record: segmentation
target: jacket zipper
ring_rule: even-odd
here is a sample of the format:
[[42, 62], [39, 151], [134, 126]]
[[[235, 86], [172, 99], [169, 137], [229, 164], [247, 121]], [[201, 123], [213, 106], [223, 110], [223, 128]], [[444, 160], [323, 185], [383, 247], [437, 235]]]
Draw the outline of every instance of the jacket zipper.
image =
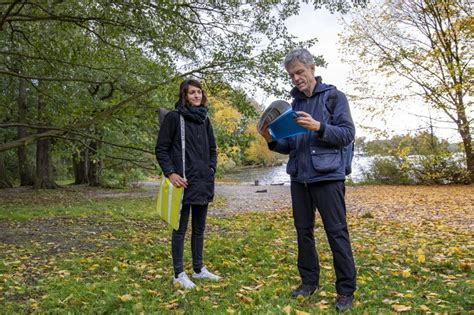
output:
[[[304, 166], [305, 172], [308, 173], [309, 171], [307, 168], [306, 158], [307, 158], [305, 149], [307, 149], [303, 146], [302, 145], [302, 150], [300, 154], [302, 159], [302, 166]], [[306, 139], [307, 137], [309, 142], [310, 140], [310, 135], [307, 134], [303, 134], [303, 139], [299, 142], [304, 144]], [[306, 99], [306, 108], [309, 109], [309, 99]], [[307, 181], [305, 178], [303, 181], [305, 188], [307, 188]], [[295, 149], [297, 149], [296, 146], [298, 146], [298, 140], [297, 142], [296, 140]]]

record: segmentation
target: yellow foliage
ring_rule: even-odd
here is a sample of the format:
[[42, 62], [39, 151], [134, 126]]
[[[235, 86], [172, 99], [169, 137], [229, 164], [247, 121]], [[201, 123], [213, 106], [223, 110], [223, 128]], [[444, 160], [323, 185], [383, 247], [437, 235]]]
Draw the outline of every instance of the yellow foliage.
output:
[[241, 119], [243, 115], [235, 109], [227, 100], [210, 96], [208, 101], [211, 103], [214, 110], [213, 122], [216, 124], [221, 126], [230, 133], [235, 132], [240, 124]]
[[267, 164], [275, 160], [274, 155], [269, 149], [266, 141], [257, 131], [256, 127], [256, 123], [251, 123], [248, 128], [246, 132], [254, 135], [255, 140], [251, 142], [249, 148], [245, 152], [246, 160], [256, 164]]
[[229, 148], [229, 152], [232, 154], [236, 154], [240, 153], [241, 150], [240, 147], [236, 146], [233, 146]]
[[219, 151], [218, 154], [218, 158], [217, 160], [219, 165], [227, 163], [229, 160], [230, 159], [225, 152]]
[[218, 166], [223, 169], [226, 170], [234, 168], [236, 165], [235, 160], [234, 162], [230, 156], [229, 158], [229, 155], [222, 151], [219, 151], [217, 161]]

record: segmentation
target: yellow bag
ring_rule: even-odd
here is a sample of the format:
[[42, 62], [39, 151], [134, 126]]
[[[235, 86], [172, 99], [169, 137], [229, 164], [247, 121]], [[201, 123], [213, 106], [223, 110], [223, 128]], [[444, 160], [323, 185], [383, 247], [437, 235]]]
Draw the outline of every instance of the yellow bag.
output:
[[[157, 211], [162, 220], [170, 225], [175, 230], [179, 229], [180, 213], [184, 192], [184, 187], [177, 187], [173, 186], [170, 180], [162, 173], [160, 187], [157, 198]], [[182, 151], [183, 176], [186, 180], [185, 167], [185, 123], [183, 118], [180, 114], [181, 145]]]
[[180, 213], [184, 191], [183, 187], [178, 188], [173, 186], [168, 178], [162, 175], [157, 201], [157, 209], [158, 213], [162, 220], [170, 225], [174, 230], [178, 230], [179, 227]]

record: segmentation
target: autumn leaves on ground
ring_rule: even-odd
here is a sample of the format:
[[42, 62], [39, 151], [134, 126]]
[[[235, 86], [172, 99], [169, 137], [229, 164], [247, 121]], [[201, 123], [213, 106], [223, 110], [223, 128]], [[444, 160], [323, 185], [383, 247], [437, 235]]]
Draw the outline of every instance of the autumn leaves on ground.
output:
[[[255, 213], [251, 211], [222, 217], [211, 216], [208, 220], [205, 259], [208, 267], [223, 276], [223, 282], [213, 283], [198, 281], [198, 290], [186, 291], [173, 287], [171, 280], [170, 230], [157, 219], [153, 209], [153, 200], [147, 197], [105, 198], [77, 198], [80, 192], [56, 193], [49, 199], [48, 193], [20, 192], [3, 199], [0, 208], [0, 313], [60, 312], [85, 313], [143, 313], [172, 312], [248, 314], [255, 313], [299, 314], [333, 312], [334, 275], [330, 253], [319, 218], [316, 229], [321, 265], [321, 291], [307, 299], [291, 299], [289, 292], [299, 281], [296, 265], [296, 244], [290, 209]], [[444, 313], [463, 313], [474, 310], [473, 291], [473, 258], [474, 188], [470, 186], [425, 187], [391, 186], [355, 186], [347, 189], [348, 217], [358, 272], [358, 287], [353, 313], [423, 312]], [[185, 252], [186, 270], [190, 271], [189, 238]]]

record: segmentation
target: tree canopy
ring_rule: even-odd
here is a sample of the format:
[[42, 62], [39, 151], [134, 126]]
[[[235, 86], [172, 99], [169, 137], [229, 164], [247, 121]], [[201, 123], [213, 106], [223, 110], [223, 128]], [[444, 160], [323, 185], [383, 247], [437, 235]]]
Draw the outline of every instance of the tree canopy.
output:
[[[47, 169], [51, 152], [57, 157], [73, 156], [75, 169], [86, 168], [89, 175], [100, 173], [104, 166], [104, 158], [108, 159], [108, 165], [131, 165], [144, 168], [155, 168], [152, 152], [157, 130], [154, 110], [158, 107], [172, 107], [177, 95], [178, 84], [183, 78], [191, 76], [211, 82], [226, 82], [234, 88], [244, 81], [274, 93], [282, 93], [276, 81], [285, 78], [280, 63], [287, 50], [300, 46], [310, 46], [315, 40], [299, 42], [287, 32], [284, 20], [299, 12], [299, 1], [242, 3], [237, 1], [131, 1], [25, 1], [17, 0], [0, 3], [0, 86], [0, 129], [1, 135], [0, 153], [17, 149], [22, 184], [31, 184], [31, 169], [36, 169], [36, 182], [49, 172], [37, 173], [42, 169]], [[365, 1], [324, 1], [313, 1], [315, 9], [324, 6], [333, 10], [346, 11], [352, 7], [363, 5]], [[237, 102], [233, 105], [241, 113], [249, 112], [249, 102]], [[36, 145], [36, 156], [32, 158], [35, 152], [30, 145]]]

